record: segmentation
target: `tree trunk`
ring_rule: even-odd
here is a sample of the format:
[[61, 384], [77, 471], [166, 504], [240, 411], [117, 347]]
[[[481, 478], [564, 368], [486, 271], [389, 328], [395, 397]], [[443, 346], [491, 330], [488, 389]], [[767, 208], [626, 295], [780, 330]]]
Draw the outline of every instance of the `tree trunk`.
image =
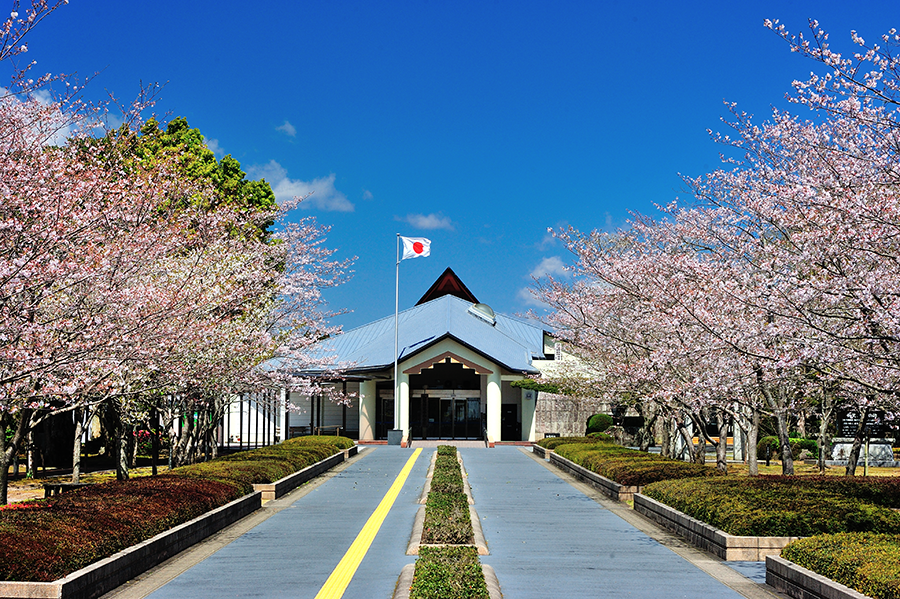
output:
[[776, 398], [770, 386], [764, 379], [762, 368], [757, 368], [756, 372], [757, 382], [760, 391], [765, 399], [766, 403], [776, 418], [777, 434], [780, 444], [782, 460], [782, 474], [788, 476], [794, 475], [793, 459], [790, 444], [788, 427], [786, 393], [784, 388], [776, 390], [780, 397]]
[[643, 423], [639, 433], [639, 447], [640, 451], [647, 452], [649, 448], [655, 441], [653, 431], [659, 413], [658, 409], [652, 407], [648, 409], [638, 409], [643, 417]]
[[160, 428], [159, 413], [157, 407], [151, 408], [149, 422], [151, 437], [151, 476], [157, 476], [158, 472], [159, 446], [159, 438]]
[[[686, 448], [690, 456], [690, 462], [698, 464], [705, 464], [705, 439], [701, 436], [698, 440], [696, 448], [693, 443], [693, 434], [688, 426], [679, 422], [678, 429], [686, 446]], [[688, 420], [689, 423], [693, 424], [692, 420]]]
[[823, 400], [817, 442], [819, 452], [818, 461], [818, 469], [820, 474], [824, 474], [826, 469], [826, 457], [830, 444], [830, 440], [828, 436], [828, 428], [833, 414], [834, 406], [834, 397], [832, 392], [827, 386], [823, 390]]
[[[8, 481], [9, 465], [17, 455], [23, 439], [27, 436], [32, 410], [28, 409], [22, 409], [17, 412], [18, 423], [14, 421], [14, 417], [6, 413], [0, 416], [0, 505], [6, 505], [8, 501]], [[15, 430], [9, 442], [6, 441], [6, 427], [15, 423]]]
[[866, 423], [871, 409], [868, 405], [863, 408], [857, 429], [848, 459], [848, 463], [845, 472], [846, 476], [855, 476], [858, 461], [861, 449], [865, 437]]
[[661, 456], [669, 458], [673, 458], [674, 450], [672, 446], [673, 438], [671, 434], [671, 419], [666, 418], [662, 420], [661, 433], [661, 437], [660, 441], [661, 447]]
[[716, 466], [719, 471], [726, 474], [728, 469], [727, 458], [727, 437], [729, 420], [725, 411], [721, 409], [716, 409], [716, 417], [718, 437], [718, 441], [716, 444]]
[[795, 475], [794, 468], [793, 459], [788, 431], [788, 420], [784, 409], [779, 409], [776, 413], [777, 433], [780, 443], [782, 462], [782, 475], [791, 476]]
[[84, 413], [83, 409], [79, 408], [73, 411], [73, 416], [75, 427], [73, 444], [72, 465], [72, 483], [80, 483], [81, 464], [82, 444], [82, 438], [84, 427]]
[[747, 456], [748, 472], [750, 476], [759, 476], [757, 449], [760, 420], [760, 414], [759, 409], [755, 407], [751, 407], [751, 412], [750, 425], [747, 434]]
[[128, 448], [127, 427], [121, 427], [116, 443], [116, 477], [118, 481], [127, 481], [130, 477], [128, 460], [129, 454]]
[[129, 479], [128, 462], [128, 446], [124, 427], [119, 410], [119, 404], [113, 399], [106, 401], [102, 409], [102, 419], [106, 433], [107, 451], [111, 450], [116, 472], [117, 481], [124, 481]]
[[26, 448], [26, 478], [32, 479], [35, 475], [34, 444], [34, 438], [33, 430], [29, 427], [25, 436]]

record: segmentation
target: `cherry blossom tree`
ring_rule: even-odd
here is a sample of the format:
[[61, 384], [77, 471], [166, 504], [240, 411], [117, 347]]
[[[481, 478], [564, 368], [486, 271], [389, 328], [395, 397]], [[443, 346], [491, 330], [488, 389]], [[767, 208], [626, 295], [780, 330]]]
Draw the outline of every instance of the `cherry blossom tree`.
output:
[[[97, 108], [76, 100], [72, 90], [48, 99], [59, 77], [28, 78], [30, 65], [14, 68], [13, 82], [0, 101], [0, 368], [0, 428], [13, 430], [10, 440], [0, 434], [0, 503], [6, 503], [8, 465], [28, 434], [42, 419], [72, 411], [103, 408], [110, 426], [119, 478], [126, 478], [129, 428], [160, 407], [159, 398], [172, 398], [169, 420], [202, 410], [206, 423], [216, 423], [225, 395], [250, 386], [286, 380], [276, 371], [259, 369], [261, 362], [274, 356], [288, 357], [295, 366], [320, 362], [308, 353], [311, 342], [338, 331], [328, 325], [320, 290], [343, 280], [348, 263], [331, 259], [333, 252], [323, 246], [326, 231], [310, 219], [291, 224], [285, 220], [292, 205], [277, 207], [267, 183], [247, 181], [233, 158], [218, 162], [181, 119], [163, 132], [154, 120], [142, 125], [138, 116], [148, 103], [140, 102], [128, 109], [129, 121], [118, 130], [95, 137]], [[6, 22], [1, 58], [19, 58], [27, 49], [21, 37], [56, 6], [36, 1], [21, 19], [16, 10]], [[312, 381], [296, 379], [292, 385], [313, 385]], [[194, 460], [195, 451], [181, 453]]]
[[[695, 198], [691, 204], [667, 206], [659, 223], [638, 216], [630, 229], [616, 235], [560, 233], [576, 256], [579, 281], [569, 287], [552, 281], [542, 289], [543, 298], [557, 308], [553, 321], [584, 357], [618, 376], [617, 384], [639, 385], [648, 401], [676, 401], [695, 414], [736, 404], [749, 410], [753, 421], [763, 410], [777, 419], [784, 473], [792, 473], [787, 417], [817, 395], [824, 418], [842, 401], [865, 414], [875, 408], [897, 413], [897, 349], [900, 287], [897, 244], [898, 220], [898, 58], [893, 56], [900, 39], [894, 29], [881, 38], [882, 45], [868, 46], [855, 32], [851, 38], [860, 50], [847, 59], [829, 48], [826, 35], [813, 20], [809, 38], [790, 36], [778, 23], [766, 23], [798, 51], [827, 66], [829, 72], [794, 84], [793, 102], [812, 109], [812, 117], [805, 120], [778, 109], [761, 125], [732, 105], [734, 137], [716, 137], [736, 151], [723, 168], [704, 177], [686, 180]], [[854, 470], [862, 433], [861, 425], [847, 474]]]

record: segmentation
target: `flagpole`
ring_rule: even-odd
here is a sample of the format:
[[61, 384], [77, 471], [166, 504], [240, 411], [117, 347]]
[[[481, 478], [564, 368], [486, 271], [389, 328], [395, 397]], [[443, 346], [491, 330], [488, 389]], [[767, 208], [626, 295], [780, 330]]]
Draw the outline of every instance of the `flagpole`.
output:
[[399, 277], [400, 255], [400, 234], [397, 232], [397, 241], [395, 287], [395, 324], [394, 347], [394, 429], [397, 430], [400, 424], [400, 403], [399, 390], [398, 367], [398, 323], [399, 301]]

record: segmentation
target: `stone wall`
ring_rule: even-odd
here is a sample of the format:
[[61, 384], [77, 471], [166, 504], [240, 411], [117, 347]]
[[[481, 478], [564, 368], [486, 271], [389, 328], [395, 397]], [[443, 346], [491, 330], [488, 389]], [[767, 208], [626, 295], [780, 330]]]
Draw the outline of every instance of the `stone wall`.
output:
[[610, 407], [608, 403], [599, 399], [565, 396], [539, 392], [536, 404], [535, 424], [536, 440], [542, 439], [549, 433], [561, 436], [580, 436], [585, 434], [587, 420], [591, 415], [599, 413], [609, 413]]

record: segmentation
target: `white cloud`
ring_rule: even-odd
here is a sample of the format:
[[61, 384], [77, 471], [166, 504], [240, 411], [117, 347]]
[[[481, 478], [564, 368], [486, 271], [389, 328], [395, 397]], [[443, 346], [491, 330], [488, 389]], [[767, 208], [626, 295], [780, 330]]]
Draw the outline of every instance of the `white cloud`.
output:
[[296, 137], [296, 129], [289, 121], [285, 120], [283, 125], [281, 125], [275, 128], [276, 130], [284, 133], [290, 137]]
[[254, 179], [263, 178], [269, 182], [279, 203], [289, 201], [296, 197], [303, 197], [312, 194], [300, 204], [300, 208], [305, 209], [315, 208], [325, 211], [351, 212], [356, 209], [343, 193], [336, 189], [334, 184], [336, 177], [334, 173], [308, 182], [288, 178], [287, 170], [273, 159], [268, 164], [248, 167], [247, 172]]
[[566, 269], [562, 259], [556, 256], [543, 258], [539, 264], [531, 271], [530, 276], [538, 279], [549, 275], [563, 278], [567, 278], [571, 275]]
[[206, 145], [214, 154], [218, 158], [222, 158], [225, 154], [224, 149], [220, 145], [217, 139], [206, 139], [205, 141]]
[[520, 302], [525, 305], [535, 307], [548, 308], [549, 305], [541, 301], [534, 295], [532, 287], [523, 287], [518, 291], [517, 296]]
[[364, 190], [363, 192], [363, 196], [362, 196], [364, 200], [370, 200], [374, 199], [374, 196], [370, 190]]
[[408, 223], [414, 227], [420, 229], [430, 230], [443, 229], [453, 231], [454, 227], [450, 218], [446, 217], [439, 213], [433, 213], [428, 215], [420, 214], [409, 214], [405, 217], [395, 217], [395, 220]]

